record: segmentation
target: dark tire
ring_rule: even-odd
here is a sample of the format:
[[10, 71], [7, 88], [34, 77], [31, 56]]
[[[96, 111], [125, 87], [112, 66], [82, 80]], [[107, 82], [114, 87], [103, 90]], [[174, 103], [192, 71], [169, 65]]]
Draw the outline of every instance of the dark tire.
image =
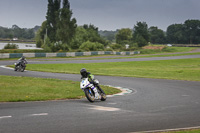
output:
[[14, 71], [17, 71], [17, 67], [15, 65]]
[[17, 66], [16, 70], [17, 68], [17, 71], [21, 71], [20, 66]]
[[84, 90], [84, 91], [87, 98], [90, 102], [94, 102], [95, 101], [95, 97], [93, 91], [92, 92], [91, 88], [87, 89]]
[[106, 101], [106, 97], [107, 98], [105, 93], [101, 88], [100, 86], [97, 86], [98, 90], [99, 89], [101, 96], [101, 101]]
[[26, 67], [21, 67], [21, 72], [24, 72], [25, 68]]

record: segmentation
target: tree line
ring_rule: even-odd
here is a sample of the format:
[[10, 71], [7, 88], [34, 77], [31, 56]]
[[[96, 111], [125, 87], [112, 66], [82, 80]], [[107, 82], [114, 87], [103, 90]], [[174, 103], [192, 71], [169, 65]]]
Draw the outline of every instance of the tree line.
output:
[[11, 28], [1, 27], [0, 25], [0, 38], [5, 39], [11, 39], [15, 38], [22, 39], [33, 39], [35, 38], [35, 34], [36, 32], [39, 28], [39, 26], [35, 26], [34, 28], [27, 29], [29, 28], [20, 28], [19, 26], [15, 25], [14, 24]]
[[187, 20], [182, 24], [173, 24], [167, 27], [167, 31], [166, 32], [162, 30], [155, 26], [152, 26], [148, 28], [148, 26], [146, 22], [137, 22], [136, 26], [135, 24], [133, 28], [133, 29], [128, 28], [124, 28], [119, 30], [116, 32], [110, 31], [112, 32], [106, 31], [102, 31], [100, 32], [101, 36], [111, 41], [115, 40], [116, 42], [117, 43], [122, 45], [129, 44], [136, 44], [140, 46], [140, 47], [149, 44], [147, 43], [158, 44], [165, 44], [169, 43], [176, 44], [199, 44], [200, 42], [200, 20]]

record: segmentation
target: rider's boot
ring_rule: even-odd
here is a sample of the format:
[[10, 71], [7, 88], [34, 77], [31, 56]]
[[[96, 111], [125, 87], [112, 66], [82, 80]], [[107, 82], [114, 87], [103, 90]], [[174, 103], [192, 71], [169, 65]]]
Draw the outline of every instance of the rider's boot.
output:
[[100, 99], [101, 97], [98, 92], [95, 86], [93, 89], [93, 90], [95, 94], [95, 99]]

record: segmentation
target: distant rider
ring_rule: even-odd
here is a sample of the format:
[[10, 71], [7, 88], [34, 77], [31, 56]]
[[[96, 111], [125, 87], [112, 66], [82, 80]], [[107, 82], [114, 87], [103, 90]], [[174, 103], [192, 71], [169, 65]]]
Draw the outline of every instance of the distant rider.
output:
[[[25, 57], [25, 56], [22, 56], [19, 60], [18, 58], [18, 62], [16, 66], [19, 66], [21, 63], [23, 67], [26, 67], [26, 63], [27, 65], [28, 63]], [[15, 71], [16, 71], [16, 70], [15, 69]]]
[[97, 91], [96, 87], [93, 85], [95, 85], [94, 78], [94, 74], [93, 76], [90, 72], [86, 72], [88, 71], [84, 68], [82, 68], [80, 72], [81, 76], [82, 76], [81, 79], [84, 78], [88, 78], [88, 80], [91, 84], [92, 85], [91, 88], [91, 90], [92, 88], [95, 94], [95, 99], [99, 99], [100, 96], [98, 92]]

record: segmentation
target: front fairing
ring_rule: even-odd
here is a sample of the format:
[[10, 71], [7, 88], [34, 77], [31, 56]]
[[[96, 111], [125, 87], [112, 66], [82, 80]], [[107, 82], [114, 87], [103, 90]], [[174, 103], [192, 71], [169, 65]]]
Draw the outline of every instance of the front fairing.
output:
[[87, 88], [90, 84], [90, 81], [89, 83], [88, 78], [83, 78], [80, 84], [80, 88], [83, 89]]

